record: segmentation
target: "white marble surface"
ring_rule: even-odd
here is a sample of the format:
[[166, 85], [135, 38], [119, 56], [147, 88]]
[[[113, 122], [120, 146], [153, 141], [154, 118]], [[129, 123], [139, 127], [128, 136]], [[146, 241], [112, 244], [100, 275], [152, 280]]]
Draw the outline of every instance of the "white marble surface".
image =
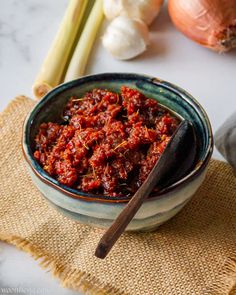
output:
[[[95, 73], [113, 71], [124, 71], [150, 74], [172, 82], [188, 90], [203, 106], [209, 115], [214, 132], [236, 108], [235, 90], [236, 78], [236, 50], [230, 53], [220, 55], [203, 48], [191, 42], [174, 29], [168, 17], [166, 9], [163, 9], [160, 16], [151, 27], [151, 38], [152, 42], [149, 49], [146, 53], [134, 60], [126, 62], [116, 61], [104, 51], [100, 44], [100, 38], [98, 38], [87, 69], [87, 73]], [[16, 94], [23, 94], [31, 96], [31, 86], [60, 22], [68, 0], [0, 0], [0, 95], [0, 112]], [[10, 294], [47, 294], [80, 294], [61, 288], [56, 280], [52, 278], [50, 273], [40, 269], [37, 262], [24, 253], [17, 250], [13, 247], [0, 242], [0, 295], [3, 294], [2, 287], [12, 288]], [[214, 150], [214, 157], [220, 158], [219, 154]]]

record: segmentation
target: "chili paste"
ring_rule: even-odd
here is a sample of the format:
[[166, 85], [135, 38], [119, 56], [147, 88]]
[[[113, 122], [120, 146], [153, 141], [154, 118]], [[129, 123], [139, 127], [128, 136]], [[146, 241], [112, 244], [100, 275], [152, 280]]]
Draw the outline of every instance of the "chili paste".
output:
[[88, 192], [113, 196], [133, 195], [145, 180], [164, 150], [171, 136], [179, 124], [179, 120], [166, 109], [160, 106], [156, 100], [146, 97], [137, 90], [122, 86], [120, 94], [103, 89], [95, 89], [87, 93], [82, 97], [71, 96], [63, 112], [64, 123], [47, 122], [41, 124], [35, 139], [35, 148], [34, 157], [38, 161], [45, 171], [64, 185]]

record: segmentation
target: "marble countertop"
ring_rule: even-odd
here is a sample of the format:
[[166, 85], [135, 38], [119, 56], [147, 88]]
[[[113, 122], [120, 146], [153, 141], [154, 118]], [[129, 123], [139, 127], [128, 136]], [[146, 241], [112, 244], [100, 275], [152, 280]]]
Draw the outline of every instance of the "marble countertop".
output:
[[[86, 73], [93, 73], [118, 71], [142, 73], [153, 75], [176, 84], [185, 89], [198, 99], [209, 115], [214, 132], [231, 113], [236, 110], [235, 90], [236, 76], [236, 50], [226, 54], [217, 54], [201, 47], [187, 39], [173, 28], [165, 7], [159, 17], [151, 27], [151, 43], [149, 49], [141, 56], [131, 61], [116, 61], [109, 54], [105, 52], [98, 36]], [[1, 92], [0, 111], [4, 109], [8, 102], [18, 94], [32, 96], [31, 86], [56, 32], [68, 1], [64, 0], [51, 1], [41, 0], [1, 0], [0, 21], [0, 86]], [[3, 288], [8, 288], [8, 294], [61, 294], [65, 295], [80, 293], [61, 288], [56, 280], [52, 278], [51, 274], [41, 269], [38, 265], [29, 255], [17, 250], [13, 247], [0, 242], [0, 294], [4, 294]], [[221, 159], [220, 155], [215, 150], [213, 157]]]

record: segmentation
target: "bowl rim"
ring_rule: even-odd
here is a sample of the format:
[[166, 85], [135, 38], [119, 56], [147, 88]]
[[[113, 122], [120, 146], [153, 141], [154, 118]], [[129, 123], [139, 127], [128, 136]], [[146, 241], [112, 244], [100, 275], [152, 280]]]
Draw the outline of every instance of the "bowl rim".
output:
[[61, 184], [55, 179], [45, 172], [33, 156], [28, 140], [30, 128], [36, 113], [38, 113], [38, 109], [47, 101], [53, 98], [55, 94], [59, 94], [68, 89], [79, 85], [76, 84], [80, 84], [108, 78], [115, 75], [117, 79], [122, 78], [139, 79], [167, 89], [180, 97], [193, 107], [200, 118], [203, 116], [206, 124], [209, 135], [209, 143], [206, 149], [205, 154], [203, 159], [197, 162], [193, 170], [188, 173], [187, 175], [171, 185], [163, 189], [157, 193], [153, 193], [146, 201], [163, 198], [162, 197], [166, 194], [176, 189], [179, 189], [190, 182], [203, 172], [209, 161], [213, 152], [213, 145], [214, 145], [211, 125], [208, 116], [203, 108], [197, 100], [190, 94], [183, 89], [176, 85], [158, 78], [146, 75], [133, 73], [114, 73], [110, 72], [108, 73], [104, 73], [89, 75], [67, 82], [61, 84], [51, 90], [36, 104], [26, 117], [23, 125], [22, 148], [23, 154], [25, 159], [28, 163], [33, 173], [45, 183], [62, 192], [72, 198], [90, 202], [119, 203], [127, 203], [130, 199], [130, 197], [124, 196], [116, 197], [94, 194], [71, 188]]

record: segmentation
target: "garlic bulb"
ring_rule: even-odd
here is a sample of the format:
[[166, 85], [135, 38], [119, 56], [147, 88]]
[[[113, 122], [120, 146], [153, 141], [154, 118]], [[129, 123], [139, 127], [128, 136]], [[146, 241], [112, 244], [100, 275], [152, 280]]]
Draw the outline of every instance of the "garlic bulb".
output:
[[118, 59], [125, 60], [130, 59], [140, 54], [145, 51], [149, 41], [149, 34], [148, 29], [145, 23], [140, 20], [133, 19], [123, 16], [118, 16], [108, 25], [105, 33], [102, 40], [104, 46], [114, 57]]
[[155, 18], [157, 16], [164, 1], [165, 0], [103, 0], [103, 7], [105, 16], [109, 19], [113, 19], [115, 17], [119, 15], [123, 15], [133, 19], [135, 18], [143, 20], [147, 25], [150, 25], [151, 23]]
[[168, 5], [169, 14], [174, 24], [181, 32], [194, 41], [204, 46], [216, 51], [221, 52], [227, 51], [235, 47], [236, 47], [236, 0], [193, 0], [189, 1], [185, 0], [169, 0]]

